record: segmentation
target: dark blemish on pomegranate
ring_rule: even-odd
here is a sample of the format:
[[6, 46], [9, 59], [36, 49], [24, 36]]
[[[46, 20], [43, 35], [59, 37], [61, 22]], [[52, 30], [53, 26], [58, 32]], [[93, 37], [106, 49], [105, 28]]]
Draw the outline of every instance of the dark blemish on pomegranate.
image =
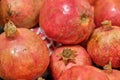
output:
[[107, 29], [104, 29], [104, 31], [109, 31], [113, 29], [112, 27], [108, 27]]
[[10, 5], [7, 12], [9, 17], [13, 15], [16, 16], [17, 16], [21, 13], [17, 12], [11, 10], [11, 6]]
[[23, 52], [26, 52], [27, 50], [28, 49], [23, 49]]
[[99, 41], [100, 40], [96, 39], [95, 42], [98, 43]]
[[7, 12], [9, 16], [13, 16], [12, 15], [11, 7], [10, 6]]
[[58, 41], [63, 35], [63, 33], [60, 33], [58, 37], [57, 36]]
[[17, 52], [17, 48], [14, 48], [15, 49], [11, 52], [15, 55]]
[[83, 37], [85, 37], [81, 34], [79, 34], [76, 40], [76, 41]]
[[85, 14], [84, 13], [81, 17], [82, 22], [86, 22], [87, 15]]
[[79, 34], [78, 37], [79, 38], [83, 37], [83, 35], [81, 34]]

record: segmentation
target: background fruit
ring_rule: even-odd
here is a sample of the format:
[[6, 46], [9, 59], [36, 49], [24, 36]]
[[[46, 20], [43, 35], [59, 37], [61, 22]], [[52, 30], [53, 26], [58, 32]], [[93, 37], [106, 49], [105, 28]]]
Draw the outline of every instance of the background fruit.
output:
[[0, 23], [4, 28], [4, 24], [9, 20], [13, 21], [17, 27], [21, 27], [30, 28], [34, 26], [38, 23], [40, 11], [43, 5], [45, 0], [1, 0], [0, 3], [1, 3], [0, 8], [0, 19], [1, 17], [0, 22]]
[[95, 18], [95, 22], [97, 27], [100, 27], [101, 26], [101, 22], [105, 20], [111, 20], [112, 24], [115, 25], [120, 26], [120, 3], [119, 5], [120, 1], [120, 0], [103, 0], [105, 1], [101, 0], [97, 0], [94, 6]]

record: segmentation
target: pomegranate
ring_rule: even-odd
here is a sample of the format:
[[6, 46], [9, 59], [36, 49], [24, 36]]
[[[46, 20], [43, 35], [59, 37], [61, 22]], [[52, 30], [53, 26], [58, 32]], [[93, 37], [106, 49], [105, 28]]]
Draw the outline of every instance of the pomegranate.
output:
[[75, 66], [67, 70], [62, 74], [58, 80], [68, 80], [69, 77], [69, 80], [109, 80], [104, 72], [101, 72], [103, 71], [99, 69], [92, 66], [87, 66], [89, 65], [85, 66]]
[[8, 19], [14, 22], [17, 27], [21, 27], [30, 28], [34, 26], [34, 25], [38, 23], [39, 19], [38, 19], [40, 12], [41, 9], [43, 5], [45, 0], [0, 0], [0, 5], [1, 3], [0, 8], [0, 20], [1, 18], [0, 23], [3, 27], [4, 25], [8, 20]]
[[112, 26], [111, 22], [109, 21], [103, 21], [102, 24], [102, 26], [94, 30], [94, 31], [89, 41], [88, 42], [87, 46], [87, 50], [91, 57], [94, 63], [95, 63], [100, 66], [104, 66], [110, 62], [111, 60], [112, 64], [112, 67], [115, 68], [120, 68], [120, 27], [118, 26]]
[[90, 3], [93, 7], [94, 5], [97, 0], [88, 0], [89, 4]]
[[89, 1], [83, 0], [46, 0], [45, 4], [42, 9], [41, 12], [40, 18], [39, 19], [39, 23], [42, 28], [45, 32], [47, 36], [51, 38], [57, 42], [59, 42], [63, 44], [77, 44], [87, 39], [88, 39], [88, 38], [92, 32], [94, 28], [94, 19], [93, 21], [94, 16], [92, 8], [88, 2]]
[[51, 73], [54, 79], [57, 80], [62, 73], [63, 72], [68, 69], [72, 67], [72, 66], [83, 65], [92, 65], [92, 63], [90, 57], [84, 48], [80, 46], [76, 45], [72, 46], [63, 46], [56, 49], [54, 51], [51, 56], [50, 61], [50, 67]]
[[46, 70], [48, 66], [49, 62], [49, 52], [47, 47], [41, 38], [34, 33], [28, 29], [24, 28], [15, 28], [17, 27], [13, 24], [14, 23], [10, 21], [5, 25], [4, 30], [5, 28], [5, 32], [0, 35], [0, 41], [2, 42], [0, 46], [0, 77], [1, 77], [6, 80], [22, 80], [20, 79], [29, 80], [33, 80], [37, 78], [37, 77], [42, 75]]
[[120, 76], [118, 75], [120, 75], [120, 71], [115, 69], [112, 69], [112, 65], [110, 61], [109, 64], [105, 65], [104, 67], [104, 71], [108, 77], [109, 79], [110, 80], [120, 80]]
[[119, 5], [120, 1], [120, 0], [103, 0], [105, 1], [101, 0], [97, 0], [94, 6], [95, 16], [95, 22], [97, 27], [100, 27], [101, 26], [101, 22], [105, 20], [111, 20], [113, 25], [115, 25], [120, 26], [120, 21], [119, 23], [120, 19], [120, 3]]

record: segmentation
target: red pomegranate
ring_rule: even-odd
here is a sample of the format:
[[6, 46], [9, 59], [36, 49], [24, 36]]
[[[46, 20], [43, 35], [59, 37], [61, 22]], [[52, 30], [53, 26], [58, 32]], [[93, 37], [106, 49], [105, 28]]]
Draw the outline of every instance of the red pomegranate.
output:
[[115, 25], [120, 26], [120, 21], [119, 23], [120, 19], [120, 3], [119, 5], [120, 1], [120, 0], [103, 0], [105, 1], [101, 0], [97, 0], [94, 6], [95, 16], [95, 22], [97, 27], [100, 27], [101, 26], [101, 22], [105, 20], [111, 20], [113, 25]]
[[43, 5], [45, 0], [0, 0], [1, 5], [0, 6], [0, 23], [3, 27], [4, 25], [8, 20], [8, 19], [14, 22], [17, 27], [21, 27], [30, 28], [34, 26], [34, 25], [38, 23], [39, 19], [39, 17], [40, 11]]
[[1, 77], [6, 80], [22, 80], [20, 79], [29, 80], [33, 80], [37, 78], [37, 77], [42, 75], [46, 70], [48, 66], [49, 62], [49, 52], [47, 47], [44, 42], [40, 39], [40, 37], [36, 35], [36, 34], [29, 30], [25, 28], [16, 28], [14, 24], [10, 21], [6, 24], [5, 25], [5, 32], [0, 35], [0, 39], [1, 43], [0, 48], [0, 77]]
[[73, 45], [75, 46], [64, 46], [60, 47], [55, 50], [54, 51], [51, 56], [50, 63], [50, 67], [51, 73], [54, 79], [57, 80], [62, 73], [66, 70], [72, 67], [72, 66], [85, 65], [92, 65], [92, 63], [90, 57], [87, 52], [83, 47], [76, 45], [77, 46]]
[[115, 68], [120, 68], [120, 27], [118, 26], [112, 26], [110, 21], [103, 21], [102, 24], [102, 26], [94, 30], [94, 31], [89, 41], [88, 42], [87, 46], [87, 50], [91, 57], [94, 62], [95, 63], [100, 66], [105, 66], [107, 64], [111, 61], [112, 63], [112, 67]]
[[46, 0], [45, 4], [42, 9], [41, 12], [40, 18], [39, 21], [40, 26], [42, 27], [45, 32], [47, 36], [51, 38], [57, 42], [59, 42], [63, 44], [77, 44], [87, 39], [88, 39], [89, 36], [92, 32], [94, 28], [94, 24], [93, 17], [94, 16], [93, 11], [91, 5], [87, 2], [89, 1], [83, 0]]
[[58, 80], [109, 80], [104, 72], [101, 72], [103, 71], [92, 66], [75, 66], [67, 70], [62, 74]]
[[105, 65], [104, 67], [104, 71], [108, 77], [109, 79], [110, 80], [120, 80], [120, 71], [116, 69], [112, 69], [112, 65], [110, 61], [109, 64]]
[[90, 3], [93, 7], [94, 5], [97, 0], [88, 0], [89, 4]]

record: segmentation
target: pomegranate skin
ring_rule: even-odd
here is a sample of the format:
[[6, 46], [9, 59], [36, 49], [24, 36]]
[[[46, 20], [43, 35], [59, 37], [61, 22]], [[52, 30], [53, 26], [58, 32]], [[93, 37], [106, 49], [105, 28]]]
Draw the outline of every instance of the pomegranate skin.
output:
[[41, 27], [42, 27], [45, 32], [47, 36], [51, 38], [57, 42], [59, 42], [63, 44], [77, 44], [87, 39], [88, 39], [89, 36], [92, 32], [94, 28], [94, 24], [93, 17], [94, 16], [92, 8], [88, 2], [89, 1], [83, 0], [46, 0], [45, 4], [42, 9], [41, 12], [40, 18], [39, 19], [39, 23]]
[[87, 50], [91, 57], [94, 63], [95, 63], [100, 66], [104, 66], [110, 62], [112, 62], [112, 67], [115, 68], [120, 68], [120, 35], [119, 37], [120, 33], [120, 28], [118, 26], [114, 26], [106, 27], [106, 28], [102, 26], [96, 29], [95, 30], [92, 35], [89, 41], [88, 42], [87, 46]]
[[59, 79], [57, 80], [68, 80], [69, 77], [69, 80], [109, 80], [106, 75], [105, 73], [98, 69], [92, 66], [75, 66], [69, 69], [61, 75]]
[[111, 20], [113, 25], [115, 25], [120, 26], [120, 21], [119, 23], [120, 19], [120, 3], [119, 5], [120, 1], [120, 0], [103, 0], [105, 1], [101, 0], [97, 0], [94, 6], [94, 11], [95, 15], [94, 13], [95, 17], [95, 23], [97, 27], [100, 27], [101, 26], [101, 22], [105, 20]]
[[[77, 45], [75, 46], [63, 46], [55, 49], [51, 56], [50, 61], [50, 67], [51, 73], [54, 79], [57, 80], [58, 80], [58, 79], [63, 72], [70, 68], [74, 66], [83, 65], [92, 65], [92, 62], [90, 57], [87, 52], [83, 47]], [[73, 63], [72, 60], [69, 60], [65, 66], [65, 64], [63, 59], [61, 59], [62, 55], [61, 57], [60, 53], [64, 52], [62, 51], [66, 49], [70, 49], [75, 51], [77, 52], [73, 54], [75, 54], [75, 59], [74, 57], [75, 61]], [[68, 52], [67, 55], [69, 54]]]
[[5, 24], [8, 20], [10, 20], [14, 22], [14, 23], [17, 27], [21, 27], [30, 28], [35, 26], [39, 21], [39, 17], [40, 11], [43, 5], [45, 0], [1, 0], [0, 3], [1, 3], [0, 8], [0, 20], [1, 18], [0, 23], [0, 24], [3, 28]]
[[111, 72], [107, 72], [105, 69], [104, 71], [108, 77], [109, 79], [110, 80], [120, 80], [120, 71], [115, 69], [111, 69], [113, 70]]
[[5, 33], [2, 33], [0, 36], [0, 41], [2, 42], [0, 46], [0, 77], [1, 77], [6, 80], [33, 80], [37, 78], [37, 77], [42, 75], [45, 71], [46, 70], [49, 63], [49, 54], [48, 49], [44, 42], [41, 40], [39, 36], [38, 36], [34, 33], [27, 29], [23, 28], [20, 28], [16, 30], [18, 30], [19, 34], [15, 39], [12, 39], [6, 38]]
[[94, 5], [97, 0], [88, 0], [89, 4], [90, 3], [93, 7]]
[[[1, 26], [2, 21], [1, 18], [2, 20], [1, 13], [1, 8], [0, 10], [0, 28], [2, 28], [2, 24]], [[0, 9], [1, 7], [1, 0], [0, 1]]]

